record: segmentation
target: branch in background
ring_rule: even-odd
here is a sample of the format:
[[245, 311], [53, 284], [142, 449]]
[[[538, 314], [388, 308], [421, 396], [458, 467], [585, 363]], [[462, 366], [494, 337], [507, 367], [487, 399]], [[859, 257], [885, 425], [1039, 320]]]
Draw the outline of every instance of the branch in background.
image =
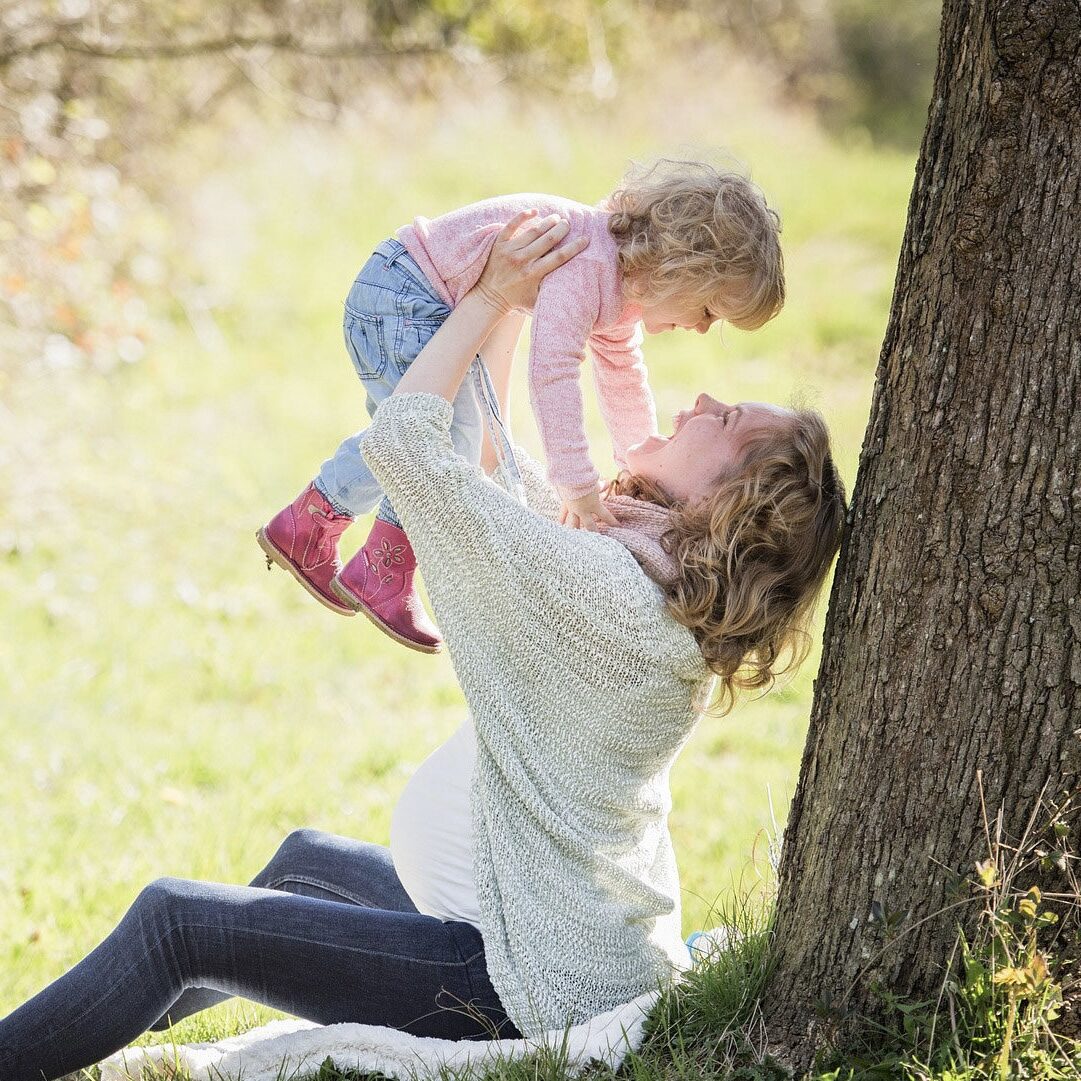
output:
[[100, 59], [127, 59], [138, 60], [171, 59], [221, 53], [237, 48], [268, 47], [309, 56], [329, 59], [358, 57], [391, 58], [431, 55], [447, 51], [447, 41], [393, 46], [367, 41], [305, 41], [289, 31], [262, 35], [236, 35], [187, 41], [115, 42], [105, 39], [87, 40], [74, 36], [58, 34], [0, 50], [0, 69], [16, 59], [52, 49], [56, 49]]

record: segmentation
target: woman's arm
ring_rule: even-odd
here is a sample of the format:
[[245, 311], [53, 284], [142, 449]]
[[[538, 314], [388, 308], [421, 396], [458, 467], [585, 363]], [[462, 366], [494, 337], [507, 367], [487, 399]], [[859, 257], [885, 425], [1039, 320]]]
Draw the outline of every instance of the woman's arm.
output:
[[[482, 358], [489, 371], [494, 386], [501, 416], [509, 428], [509, 388], [511, 367], [526, 314], [517, 310], [511, 310], [490, 333], [482, 351]], [[481, 464], [486, 473], [491, 474], [499, 461], [485, 425]]]
[[529, 310], [535, 301], [540, 282], [544, 276], [574, 257], [588, 245], [588, 238], [582, 237], [557, 247], [569, 230], [569, 222], [554, 215], [526, 225], [534, 211], [517, 214], [500, 232], [479, 281], [462, 299], [411, 364], [396, 386], [394, 395], [425, 392], [453, 401], [473, 359], [500, 321], [513, 310]]
[[425, 392], [453, 401], [473, 359], [504, 313], [475, 288], [465, 295], [413, 361], [394, 389], [392, 397], [410, 393]]

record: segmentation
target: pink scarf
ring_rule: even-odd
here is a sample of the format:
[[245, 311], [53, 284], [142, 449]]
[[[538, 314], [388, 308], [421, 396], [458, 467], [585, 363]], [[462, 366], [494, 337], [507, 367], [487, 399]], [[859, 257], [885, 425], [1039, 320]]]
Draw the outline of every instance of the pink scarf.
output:
[[622, 495], [612, 495], [603, 499], [603, 504], [619, 522], [619, 527], [600, 522], [599, 527], [602, 532], [623, 544], [631, 553], [649, 577], [663, 587], [671, 585], [678, 577], [678, 561], [661, 546], [660, 540], [665, 531], [670, 528], [672, 515], [669, 510], [651, 502]]

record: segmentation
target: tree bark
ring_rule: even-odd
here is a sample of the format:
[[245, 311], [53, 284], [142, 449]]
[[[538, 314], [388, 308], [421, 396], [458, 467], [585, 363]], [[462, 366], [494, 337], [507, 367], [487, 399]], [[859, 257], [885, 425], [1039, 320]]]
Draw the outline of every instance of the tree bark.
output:
[[959, 925], [971, 928], [979, 906], [959, 900], [958, 883], [988, 856], [978, 778], [992, 823], [1000, 808], [1005, 836], [1019, 841], [1039, 800], [1076, 785], [1081, 765], [1081, 531], [1079, 527], [1081, 439], [1081, 7], [1076, 0], [945, 0], [935, 83], [847, 529], [835, 576], [807, 742], [782, 848], [774, 939], [777, 966], [763, 1006], [773, 1048], [799, 1070], [823, 1044], [844, 1045], [847, 1017], [876, 1014], [873, 980], [902, 995], [934, 999]]

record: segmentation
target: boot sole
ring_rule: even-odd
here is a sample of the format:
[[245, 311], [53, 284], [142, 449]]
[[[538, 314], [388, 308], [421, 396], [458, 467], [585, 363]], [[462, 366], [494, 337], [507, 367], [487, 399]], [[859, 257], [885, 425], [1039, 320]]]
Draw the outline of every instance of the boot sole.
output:
[[401, 635], [360, 602], [339, 583], [337, 577], [331, 580], [330, 587], [342, 601], [351, 605], [359, 605], [354, 611], [365, 616], [369, 621], [389, 637], [400, 644], [414, 651], [431, 655], [439, 653], [443, 650], [442, 644], [431, 646], [424, 646]]
[[356, 615], [356, 609], [345, 606], [339, 606], [316, 590], [298, 570], [287, 556], [279, 550], [269, 538], [264, 527], [259, 529], [256, 534], [257, 540], [266, 557], [282, 569], [290, 573], [299, 584], [315, 599], [329, 610], [343, 616], [350, 617]]

